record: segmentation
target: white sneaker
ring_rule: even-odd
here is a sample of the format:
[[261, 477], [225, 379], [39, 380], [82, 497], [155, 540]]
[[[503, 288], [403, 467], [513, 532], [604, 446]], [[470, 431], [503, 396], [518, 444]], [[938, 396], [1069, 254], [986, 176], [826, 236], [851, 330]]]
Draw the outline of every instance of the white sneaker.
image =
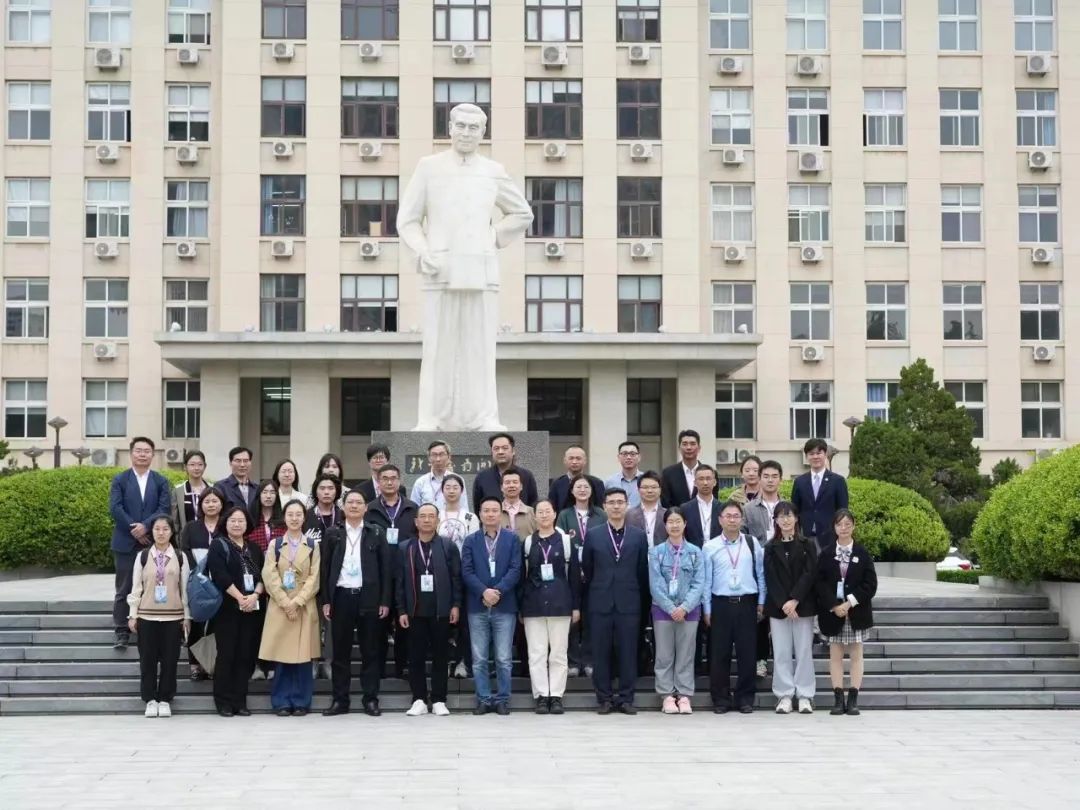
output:
[[454, 670], [453, 677], [460, 679], [464, 679], [468, 677], [467, 668], [463, 661], [458, 663]]
[[792, 699], [789, 697], [781, 697], [776, 707], [776, 714], [790, 714], [792, 711]]
[[584, 676], [590, 678], [592, 677], [593, 673], [593, 668], [590, 666], [586, 666], [584, 669]]
[[437, 716], [450, 716], [450, 711], [444, 702], [435, 702], [432, 707], [432, 713]]
[[814, 711], [812, 699], [808, 698], [802, 697], [797, 699], [799, 713], [804, 714], [813, 714]]
[[170, 717], [172, 716], [170, 704], [167, 702], [159, 702], [157, 705], [157, 717]]
[[144, 716], [148, 718], [157, 717], [159, 716], [159, 707], [156, 701], [151, 700], [147, 702]]
[[423, 700], [415, 700], [406, 713], [407, 716], [420, 716], [428, 713], [428, 708], [426, 704]]
[[580, 672], [579, 668], [575, 667], [568, 667], [568, 677], [573, 678], [579, 677], [579, 672]]
[[260, 669], [256, 667], [251, 676], [250, 680], [255, 681], [266, 680], [266, 676], [264, 672]]
[[763, 678], [767, 676], [767, 662], [764, 660], [758, 660], [756, 668], [756, 677]]

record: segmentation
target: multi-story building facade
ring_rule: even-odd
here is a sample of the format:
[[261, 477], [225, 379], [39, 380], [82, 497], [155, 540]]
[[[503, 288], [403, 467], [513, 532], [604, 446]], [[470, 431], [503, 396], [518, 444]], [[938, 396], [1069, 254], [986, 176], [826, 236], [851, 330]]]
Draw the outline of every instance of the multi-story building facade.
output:
[[598, 474], [616, 470], [616, 445], [628, 435], [641, 441], [646, 467], [672, 461], [679, 428], [696, 427], [728, 476], [747, 450], [779, 458], [797, 473], [805, 438], [825, 436], [846, 456], [848, 417], [886, 418], [901, 367], [922, 356], [975, 419], [987, 463], [1009, 454], [1023, 460], [1072, 441], [1080, 426], [1080, 354], [1066, 352], [1066, 337], [1080, 333], [1080, 307], [1063, 271], [1080, 258], [1069, 234], [1080, 222], [1067, 197], [1080, 143], [1080, 57], [1058, 46], [1080, 36], [1080, 3], [1032, 0], [140, 0], [3, 0], [5, 234], [0, 252], [6, 318], [0, 358], [5, 437], [15, 451], [52, 444], [47, 418], [65, 417], [64, 447], [88, 446], [104, 461], [134, 433], [163, 437], [163, 454], [201, 445], [219, 475], [230, 444], [252, 445], [264, 474], [278, 457], [292, 455], [306, 475], [326, 448], [345, 454], [348, 473], [360, 475], [371, 431], [413, 427], [422, 325], [415, 263], [394, 233], [397, 199], [419, 157], [446, 147], [447, 111], [462, 100], [480, 104], [491, 116], [484, 152], [503, 163], [524, 189], [537, 214], [528, 238], [503, 252], [498, 368], [501, 412], [509, 428], [550, 430], [554, 462], [568, 442], [584, 442]]

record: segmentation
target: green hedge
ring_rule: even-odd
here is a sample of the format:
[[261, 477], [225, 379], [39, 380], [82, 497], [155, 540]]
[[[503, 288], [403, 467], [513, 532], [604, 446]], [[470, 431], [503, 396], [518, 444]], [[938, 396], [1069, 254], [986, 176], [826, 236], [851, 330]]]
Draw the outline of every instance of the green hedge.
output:
[[986, 573], [980, 570], [967, 570], [956, 569], [952, 570], [941, 570], [936, 572], [936, 577], [937, 581], [954, 583], [978, 585], [978, 579], [980, 575]]
[[[7, 569], [25, 566], [42, 566], [55, 569], [86, 568], [112, 568], [112, 557], [109, 549], [113, 524], [108, 508], [109, 486], [119, 468], [69, 467], [58, 469], [42, 469], [0, 479], [0, 568]], [[174, 484], [185, 479], [181, 472], [163, 471]]]
[[[856, 539], [867, 547], [876, 560], [895, 562], [920, 561], [938, 561], [944, 557], [949, 548], [950, 536], [941, 519], [929, 501], [914, 491], [886, 482], [864, 479], [848, 478], [850, 507], [857, 521]], [[791, 498], [792, 482], [788, 480], [781, 483], [781, 497]], [[728, 489], [721, 492], [721, 498], [726, 497], [732, 490]]]
[[1038, 462], [1024, 472], [995, 488], [974, 524], [973, 539], [984, 574], [1025, 582], [1043, 579], [1080, 581], [1080, 445]]

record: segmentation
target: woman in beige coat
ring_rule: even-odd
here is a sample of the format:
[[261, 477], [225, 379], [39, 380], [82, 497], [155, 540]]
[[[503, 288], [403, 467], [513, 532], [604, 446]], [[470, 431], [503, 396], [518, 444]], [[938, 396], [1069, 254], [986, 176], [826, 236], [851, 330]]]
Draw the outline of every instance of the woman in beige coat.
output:
[[258, 658], [276, 663], [271, 696], [272, 709], [280, 716], [307, 714], [310, 709], [313, 691], [312, 660], [319, 656], [320, 644], [316, 597], [319, 587], [320, 565], [319, 545], [315, 534], [302, 532], [307, 510], [299, 499], [287, 503], [284, 511], [285, 535], [273, 541], [267, 549], [262, 577], [270, 598]]

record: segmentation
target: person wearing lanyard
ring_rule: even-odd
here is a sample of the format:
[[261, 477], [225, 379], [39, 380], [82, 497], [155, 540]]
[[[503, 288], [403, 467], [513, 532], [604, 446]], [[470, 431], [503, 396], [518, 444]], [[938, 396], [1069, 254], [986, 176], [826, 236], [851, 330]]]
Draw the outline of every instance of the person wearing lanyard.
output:
[[334, 526], [339, 526], [343, 520], [343, 513], [337, 504], [341, 494], [341, 480], [333, 475], [324, 473], [317, 478], [313, 489], [316, 503], [308, 510], [305, 525], [305, 531], [313, 530], [321, 534]]
[[[772, 459], [759, 463], [756, 456], [749, 456], [744, 462], [743, 472], [746, 483], [743, 489], [738, 488], [733, 492], [732, 500], [739, 500], [735, 495], [750, 489], [752, 479], [757, 490], [744, 505], [744, 531], [754, 536], [763, 547], [767, 548], [775, 533], [774, 509], [780, 501], [779, 488], [783, 475], [782, 465]], [[758, 624], [756, 643], [756, 674], [758, 678], [766, 677], [770, 646], [769, 635], [772, 622], [764, 621]]]
[[[494, 497], [486, 497], [480, 504], [480, 530], [466, 538], [462, 553], [462, 576], [467, 598], [477, 704], [473, 714], [481, 715], [493, 711], [501, 715], [508, 715], [511, 687], [512, 645], [518, 607], [517, 590], [522, 568], [521, 543], [513, 532], [500, 528], [502, 501]], [[497, 690], [494, 696], [491, 692], [490, 651], [493, 645]]]
[[213, 691], [216, 708], [222, 717], [250, 716], [247, 706], [248, 683], [256, 663], [264, 613], [261, 602], [264, 589], [261, 576], [264, 556], [258, 548], [244, 539], [250, 528], [250, 518], [245, 508], [233, 505], [227, 508], [222, 517], [228, 539], [218, 537], [211, 541], [206, 570], [213, 582], [223, 593], [223, 604], [210, 624], [209, 631], [214, 634], [217, 642], [217, 656], [213, 682]]
[[[428, 460], [430, 468], [430, 473], [419, 477], [415, 482], [409, 498], [417, 504], [434, 503], [441, 512], [445, 506], [445, 500], [442, 485], [449, 471], [451, 460], [451, 451], [449, 446], [445, 441], [435, 440], [428, 446]], [[463, 492], [460, 499], [464, 504], [464, 509], [468, 508], [467, 498]]]
[[[604, 495], [605, 524], [590, 529], [585, 540], [582, 561], [591, 627], [594, 658], [593, 682], [601, 715], [617, 710], [628, 715], [637, 714], [633, 705], [635, 684], [638, 673], [637, 646], [642, 613], [649, 596], [647, 541], [643, 532], [625, 524], [626, 493], [619, 489], [610, 489]], [[613, 690], [611, 661], [617, 651], [619, 689], [617, 693]]]
[[686, 531], [687, 540], [700, 548], [717, 533], [720, 504], [714, 494], [716, 486], [716, 471], [706, 464], [698, 464], [695, 473], [696, 496], [681, 505], [682, 510], [687, 524]]
[[604, 481], [605, 489], [620, 488], [627, 492], [629, 508], [637, 508], [642, 503], [638, 487], [644, 473], [638, 468], [641, 455], [639, 445], [631, 440], [626, 440], [618, 446], [618, 457], [620, 465], [620, 472], [614, 474]]
[[[872, 557], [865, 547], [854, 541], [855, 520], [851, 512], [841, 508], [834, 514], [832, 528], [836, 537], [835, 545], [819, 554], [816, 585], [819, 627], [830, 647], [830, 675], [835, 704], [830, 713], [834, 715], [859, 715], [857, 700], [863, 674], [863, 643], [873, 625], [872, 600], [877, 588], [877, 578]], [[843, 660], [845, 653], [850, 657], [850, 687], [845, 700], [843, 689]]]
[[[199, 502], [196, 520], [188, 523], [180, 535], [179, 550], [189, 553], [196, 564], [208, 554], [213, 538], [224, 534], [225, 526], [221, 516], [227, 501], [223, 492], [215, 486], [206, 490]], [[187, 641], [189, 651], [190, 681], [208, 680], [209, 675], [189, 650], [205, 635], [206, 623], [197, 622], [192, 625]]]
[[655, 471], [647, 471], [641, 475], [638, 485], [638, 491], [641, 498], [641, 505], [627, 509], [626, 520], [627, 524], [643, 530], [651, 546], [660, 544], [665, 540], [666, 509], [660, 504], [661, 490], [660, 476]]
[[[593, 486], [590, 480], [584, 476], [577, 476], [571, 483], [571, 494], [574, 504], [558, 513], [556, 527], [571, 537], [572, 549], [580, 565], [585, 536], [590, 529], [604, 524], [607, 519], [605, 512], [600, 507], [593, 505]], [[587, 677], [592, 677], [591, 637], [588, 617], [587, 594], [583, 590], [581, 606], [582, 621], [572, 626], [568, 656], [569, 664], [568, 677], [578, 677], [582, 672]]]
[[285, 529], [279, 495], [276, 485], [272, 479], [267, 479], [260, 482], [259, 487], [257, 505], [252, 515], [253, 527], [246, 539], [259, 547], [261, 551], [265, 554], [272, 541], [284, 534]]
[[202, 496], [213, 483], [204, 479], [206, 464], [205, 455], [199, 450], [187, 451], [184, 457], [184, 469], [187, 476], [187, 480], [173, 488], [171, 502], [171, 511], [173, 523], [179, 533], [190, 522], [197, 520], [198, 505]]
[[[418, 508], [416, 520], [418, 536], [402, 545], [402, 568], [396, 583], [401, 626], [409, 630], [409, 679], [413, 702], [406, 714], [413, 717], [431, 712], [437, 716], [447, 716], [448, 670], [450, 627], [459, 621], [462, 596], [461, 563], [456, 545], [437, 534], [438, 510], [434, 503], [426, 503]], [[431, 655], [431, 688], [428, 692], [425, 665], [429, 651]]]
[[[476, 515], [468, 511], [463, 503], [463, 495], [465, 491], [465, 483], [462, 477], [454, 473], [448, 473], [443, 479], [441, 487], [444, 499], [444, 508], [440, 510], [439, 534], [454, 542], [460, 554], [466, 537], [479, 529], [479, 520]], [[472, 662], [467, 619], [463, 600], [460, 618], [453, 630], [451, 661], [453, 677], [461, 679], [471, 677]]]
[[[723, 714], [734, 708], [745, 714], [752, 713], [755, 690], [756, 625], [764, 616], [765, 593], [762, 549], [755, 538], [742, 533], [743, 513], [740, 503], [728, 500], [719, 511], [722, 533], [705, 544], [707, 591], [704, 604], [705, 623], [710, 629], [710, 689], [715, 714]], [[730, 689], [731, 656], [733, 645], [738, 663], [736, 687], [733, 696]]]
[[535, 531], [535, 518], [533, 508], [524, 503], [521, 499], [522, 485], [522, 477], [520, 472], [517, 468], [511, 467], [502, 474], [503, 511], [501, 522], [503, 528], [507, 528], [514, 531], [522, 541]]

